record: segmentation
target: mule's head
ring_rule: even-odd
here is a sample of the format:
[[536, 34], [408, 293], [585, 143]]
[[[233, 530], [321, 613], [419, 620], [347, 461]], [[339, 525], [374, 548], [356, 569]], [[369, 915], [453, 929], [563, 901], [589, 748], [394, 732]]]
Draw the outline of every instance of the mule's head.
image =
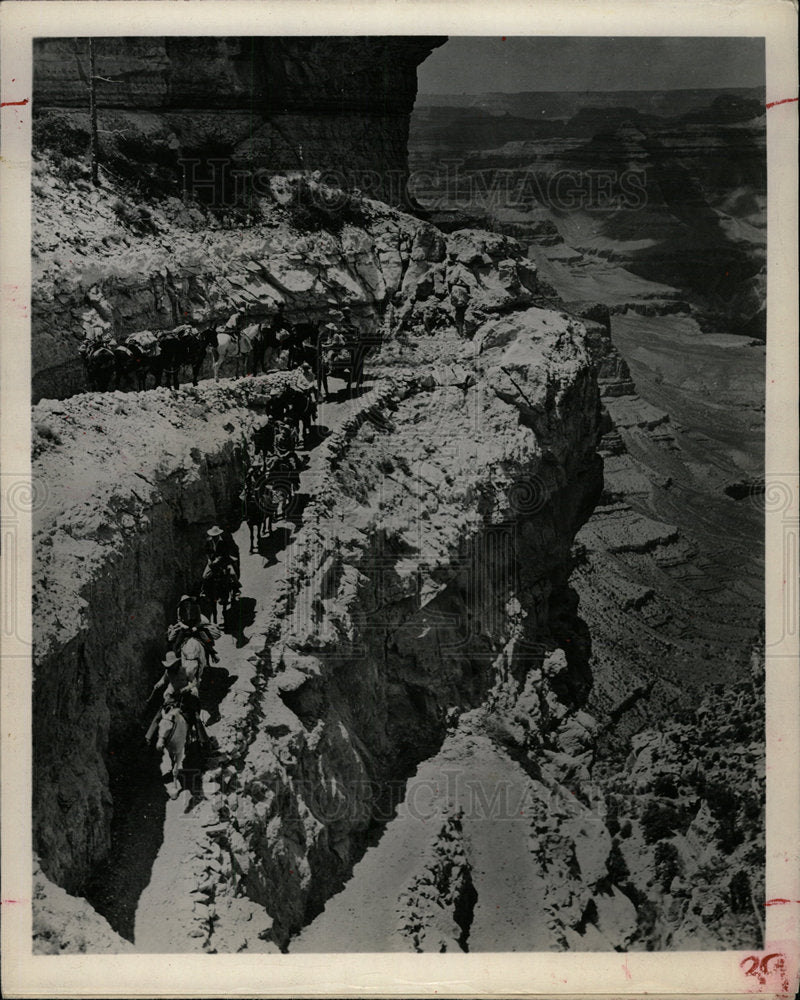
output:
[[178, 706], [174, 704], [164, 707], [159, 723], [157, 733], [157, 741], [156, 746], [159, 751], [163, 750], [175, 726], [178, 712]]

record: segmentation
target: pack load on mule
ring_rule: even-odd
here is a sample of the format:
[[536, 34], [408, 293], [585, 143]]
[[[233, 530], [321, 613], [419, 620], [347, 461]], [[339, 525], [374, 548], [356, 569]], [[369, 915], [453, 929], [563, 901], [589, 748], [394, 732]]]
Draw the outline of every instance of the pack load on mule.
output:
[[116, 372], [116, 353], [117, 345], [107, 328], [96, 328], [91, 336], [87, 336], [80, 345], [79, 352], [82, 358], [86, 373], [87, 381], [91, 390], [104, 391], [110, 387], [110, 383]]

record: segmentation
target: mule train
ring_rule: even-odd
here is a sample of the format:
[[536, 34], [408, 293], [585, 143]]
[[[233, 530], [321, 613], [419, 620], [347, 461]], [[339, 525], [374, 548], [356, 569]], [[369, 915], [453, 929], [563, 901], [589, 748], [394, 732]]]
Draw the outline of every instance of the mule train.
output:
[[[214, 642], [221, 636], [229, 612], [241, 594], [239, 548], [230, 532], [215, 524], [206, 533], [206, 566], [196, 591], [181, 596], [175, 622], [167, 628], [167, 652], [162, 664], [164, 671], [152, 690], [147, 706], [160, 695], [162, 699], [144, 738], [149, 747], [154, 737], [161, 756], [161, 773], [171, 799], [179, 794], [187, 749], [196, 749], [202, 762], [210, 744], [201, 713], [219, 718], [219, 697], [211, 697], [208, 684], [209, 664], [218, 660]], [[272, 535], [273, 520], [286, 517], [298, 487], [301, 470], [308, 461], [297, 456], [300, 443], [306, 445], [317, 417], [316, 391], [312, 388], [305, 391], [290, 387], [268, 403], [265, 422], [255, 430], [245, 454], [245, 474], [240, 495], [242, 520], [249, 524], [250, 555], [258, 549], [263, 537]]]
[[249, 322], [244, 311], [234, 312], [223, 324], [201, 328], [188, 323], [160, 331], [137, 331], [118, 343], [106, 329], [98, 329], [84, 339], [79, 347], [89, 389], [93, 391], [122, 390], [145, 390], [150, 376], [156, 388], [163, 384], [177, 390], [183, 369], [187, 369], [193, 385], [197, 385], [209, 351], [215, 380], [219, 379], [220, 368], [225, 362], [235, 361], [237, 375], [265, 373], [267, 356], [278, 362], [282, 354], [287, 368], [308, 365], [315, 377], [318, 391], [328, 397], [327, 378], [329, 373], [346, 379], [348, 390], [362, 385], [365, 355], [380, 342], [380, 338], [363, 336], [352, 321], [347, 307], [332, 309], [325, 320], [288, 323], [282, 302], [269, 318], [260, 322]]

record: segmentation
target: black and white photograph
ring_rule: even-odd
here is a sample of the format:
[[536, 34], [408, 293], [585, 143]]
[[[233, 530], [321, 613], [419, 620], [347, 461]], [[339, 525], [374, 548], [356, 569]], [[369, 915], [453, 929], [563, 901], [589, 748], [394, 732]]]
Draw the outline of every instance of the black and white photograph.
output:
[[[30, 550], [30, 949], [31, 956], [268, 956], [277, 965], [293, 956], [606, 953], [625, 989], [635, 953], [736, 953], [741, 991], [794, 992], [796, 954], [771, 942], [767, 920], [796, 918], [797, 872], [767, 884], [765, 681], [772, 647], [796, 641], [796, 479], [766, 463], [768, 385], [796, 376], [769, 355], [767, 132], [781, 116], [796, 131], [796, 94], [770, 93], [765, 33], [621, 34], [465, 34], [401, 33], [249, 30], [193, 34], [189, 15], [180, 33], [125, 29], [33, 34], [29, 94], [3, 76], [3, 132], [29, 121], [30, 186], [30, 297], [3, 278], [4, 309], [30, 325], [25, 367], [31, 412], [13, 415], [30, 442], [30, 483], [4, 506], [4, 555], [24, 522]], [[785, 531], [783, 587], [770, 613], [765, 596], [765, 520]]]

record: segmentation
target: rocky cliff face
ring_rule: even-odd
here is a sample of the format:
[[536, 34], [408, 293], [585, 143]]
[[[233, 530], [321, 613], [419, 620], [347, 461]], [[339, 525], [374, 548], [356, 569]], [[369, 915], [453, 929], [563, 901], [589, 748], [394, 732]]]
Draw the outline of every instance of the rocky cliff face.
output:
[[[317, 311], [331, 294], [356, 303], [365, 329], [382, 317], [387, 335], [373, 364], [374, 385], [320, 449], [311, 498], [268, 627], [254, 653], [252, 678], [228, 726], [223, 765], [207, 776], [198, 821], [181, 826], [200, 871], [184, 876], [202, 890], [203, 904], [159, 930], [164, 948], [273, 948], [284, 945], [345, 881], [409, 774], [442, 744], [452, 715], [482, 705], [494, 690], [511, 704], [533, 676], [545, 677], [541, 711], [556, 729], [579, 710], [590, 686], [589, 643], [569, 587], [571, 539], [589, 515], [601, 489], [599, 395], [580, 319], [536, 306], [536, 274], [513, 240], [472, 231], [449, 236], [392, 210], [372, 206], [366, 226], [302, 236], [280, 225], [273, 232], [213, 233], [215, 260], [238, 243], [240, 254], [224, 282], [195, 256], [194, 308], [219, 315], [245, 301], [257, 310], [283, 297], [296, 315]], [[198, 541], [209, 522], [227, 516], [241, 470], [240, 436], [253, 423], [264, 391], [278, 391], [282, 375], [191, 390], [96, 394], [38, 404], [34, 416], [38, 472], [55, 483], [37, 528], [39, 630], [36, 640], [36, 840], [45, 874], [74, 892], [83, 892], [108, 853], [111, 834], [113, 753], [128, 741], [152, 676], [170, 604], [199, 570]], [[157, 309], [158, 297], [142, 292], [141, 268], [122, 268], [128, 253], [153, 253], [146, 238], [131, 250], [96, 258], [92, 296], [86, 299], [77, 271], [59, 275], [65, 293], [80, 305], [79, 329]], [[455, 336], [450, 288], [459, 283], [467, 340]], [[43, 255], [40, 292], [55, 280], [55, 257]], [[144, 905], [163, 913], [153, 895], [176, 887], [154, 880]], [[536, 746], [556, 746], [538, 727], [538, 715], [527, 727]], [[182, 236], [173, 230], [170, 274], [180, 259]], [[110, 437], [119, 458], [108, 461]]]
[[33, 410], [35, 474], [47, 487], [47, 502], [37, 513], [34, 528], [35, 564], [32, 596], [35, 622], [34, 732], [34, 840], [46, 874], [69, 891], [84, 889], [93, 867], [109, 850], [113, 809], [111, 782], [124, 779], [131, 751], [142, 739], [140, 717], [163, 654], [163, 638], [180, 594], [195, 584], [205, 564], [204, 531], [215, 522], [239, 525], [238, 495], [243, 474], [242, 442], [269, 391], [278, 393], [288, 376], [277, 376], [268, 387], [248, 382], [221, 395], [207, 385], [202, 393], [187, 392], [177, 404], [165, 389], [142, 395], [97, 394], [67, 402], [44, 401]]
[[[436, 37], [154, 38], [97, 38], [97, 97], [104, 163], [124, 176], [148, 177], [168, 190], [180, 192], [184, 176], [197, 179], [196, 196], [225, 205], [232, 204], [234, 185], [230, 171], [272, 172], [299, 169], [324, 169], [394, 204], [403, 200], [407, 166], [408, 121], [416, 94], [416, 66], [445, 39]], [[38, 39], [35, 49], [34, 111], [37, 141], [53, 141], [77, 151], [88, 143], [88, 41], [84, 39]], [[215, 160], [217, 173], [208, 185]]]
[[[708, 732], [708, 713], [663, 724], [628, 744], [629, 760], [596, 758], [625, 707], [608, 701], [641, 681], [624, 654], [616, 664], [602, 614], [649, 613], [661, 603], [614, 569], [613, 555], [652, 572], [681, 546], [680, 532], [635, 501], [648, 492], [636, 448], [672, 450], [667, 414], [636, 398], [630, 371], [612, 346], [608, 311], [599, 305], [559, 302], [513, 238], [474, 230], [442, 232], [369, 200], [336, 226], [298, 229], [293, 221], [291, 185], [271, 188], [267, 223], [237, 230], [201, 231], [207, 219], [174, 203], [153, 206], [144, 232], [133, 201], [121, 192], [92, 192], [89, 206], [70, 205], [44, 171], [39, 176], [34, 329], [66, 365], [83, 335], [101, 325], [121, 337], [137, 328], [172, 324], [181, 314], [212, 323], [243, 307], [257, 318], [282, 300], [292, 318], [323, 316], [331, 299], [352, 305], [360, 330], [383, 336], [368, 362], [367, 392], [323, 409], [324, 440], [312, 450], [302, 484], [305, 503], [284, 554], [242, 559], [253, 615], [225, 638], [225, 664], [236, 679], [212, 728], [218, 757], [195, 782], [189, 799], [146, 808], [152, 845], [145, 872], [125, 870], [118, 847], [138, 821], [120, 791], [133, 761], [121, 752], [142, 733], [135, 719], [155, 675], [166, 618], [180, 592], [200, 571], [199, 539], [210, 522], [227, 517], [236, 527], [243, 436], [258, 418], [265, 397], [296, 376], [282, 373], [166, 392], [92, 394], [40, 402], [34, 412], [34, 472], [53, 486], [36, 526], [35, 846], [42, 860], [34, 928], [37, 950], [121, 950], [117, 930], [141, 952], [378, 949], [407, 951], [677, 947], [692, 934], [706, 945], [757, 942], [760, 923], [746, 900], [758, 891], [761, 736], [745, 717], [748, 690], [730, 692], [731, 725], [709, 739], [718, 749], [684, 748], [691, 734]], [[737, 750], [744, 792], [725, 798], [723, 758]], [[97, 890], [98, 881], [111, 896], [134, 898], [123, 921]], [[579, 590], [600, 636], [597, 653], [572, 586]], [[64, 227], [65, 240], [46, 242], [47, 215]], [[48, 878], [98, 905], [65, 898]], [[118, 220], [101, 234], [95, 217]], [[604, 487], [602, 453], [612, 472]]]

